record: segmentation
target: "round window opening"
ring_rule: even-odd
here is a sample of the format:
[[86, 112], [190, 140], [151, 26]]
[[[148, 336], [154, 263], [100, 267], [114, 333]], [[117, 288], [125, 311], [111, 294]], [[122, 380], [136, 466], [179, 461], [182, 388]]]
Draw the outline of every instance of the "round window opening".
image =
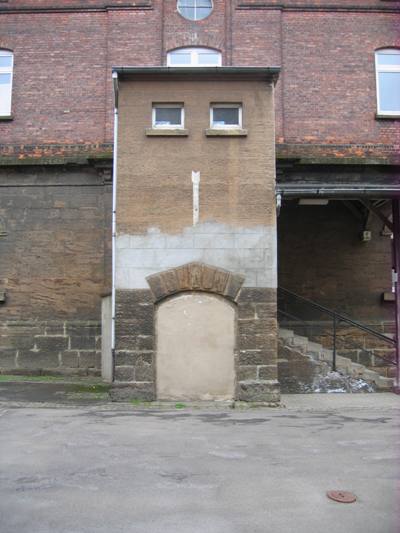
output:
[[212, 0], [178, 0], [177, 5], [178, 12], [185, 18], [193, 21], [201, 20], [207, 17], [211, 12], [213, 8]]

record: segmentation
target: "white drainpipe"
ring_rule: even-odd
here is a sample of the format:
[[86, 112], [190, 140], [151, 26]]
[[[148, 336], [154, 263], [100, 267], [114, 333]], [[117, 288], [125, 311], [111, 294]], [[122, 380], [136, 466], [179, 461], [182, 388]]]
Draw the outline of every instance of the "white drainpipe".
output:
[[118, 138], [118, 72], [113, 72], [112, 74], [114, 90], [114, 128], [113, 151], [113, 172], [112, 195], [112, 275], [111, 314], [111, 318], [112, 322], [111, 327], [111, 345], [112, 367], [112, 379], [114, 382], [115, 360], [115, 344], [116, 300], [115, 296], [116, 290], [116, 218], [117, 184], [117, 160]]

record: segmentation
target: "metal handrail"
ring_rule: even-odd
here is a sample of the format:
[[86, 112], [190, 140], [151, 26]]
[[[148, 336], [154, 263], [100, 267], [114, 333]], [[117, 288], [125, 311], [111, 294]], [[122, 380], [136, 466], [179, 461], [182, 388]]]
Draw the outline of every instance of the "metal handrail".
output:
[[[278, 314], [282, 315], [301, 324], [304, 327], [310, 327], [309, 323], [294, 315], [280, 309], [278, 309]], [[370, 349], [363, 348], [362, 351], [374, 356], [392, 365], [396, 365], [396, 361], [392, 359], [388, 359], [388, 358], [381, 355], [376, 354]], [[335, 372], [336, 368], [336, 351], [337, 353], [336, 344], [336, 339], [337, 331], [335, 326], [333, 336], [333, 349], [332, 368]], [[353, 347], [358, 346], [354, 343], [351, 343]]]
[[[333, 335], [332, 358], [332, 370], [336, 372], [336, 364], [337, 348], [336, 344], [337, 330], [338, 325], [342, 322], [349, 324], [378, 338], [395, 346], [397, 341], [393, 339], [349, 318], [308, 299], [281, 287], [278, 287], [278, 297], [280, 292], [301, 301], [309, 306], [325, 313], [333, 319]], [[308, 326], [307, 322], [283, 310], [278, 308], [278, 312], [303, 324]], [[377, 354], [372, 354], [376, 357], [396, 366], [396, 361], [391, 360]], [[371, 351], [364, 348], [365, 352], [372, 353]]]
[[325, 307], [302, 296], [296, 294], [289, 290], [279, 286], [278, 291], [279, 291], [289, 295], [311, 306], [324, 312], [329, 315], [333, 318], [338, 322], [345, 322], [374, 336], [395, 346], [397, 341], [377, 331], [351, 319], [335, 311]]

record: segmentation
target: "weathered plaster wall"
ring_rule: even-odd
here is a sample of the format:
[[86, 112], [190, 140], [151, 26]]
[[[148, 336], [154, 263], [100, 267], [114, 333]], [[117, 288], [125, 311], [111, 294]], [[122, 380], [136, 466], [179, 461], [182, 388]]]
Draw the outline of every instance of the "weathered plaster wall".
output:
[[[117, 217], [117, 289], [145, 288], [147, 275], [192, 261], [200, 261], [246, 275], [245, 286], [276, 287], [276, 255], [274, 181], [274, 133], [272, 88], [265, 83], [236, 81], [223, 82], [179, 80], [179, 83], [162, 82], [123, 82], [121, 90]], [[241, 138], [210, 138], [205, 136], [205, 129], [209, 127], [209, 112], [210, 102], [243, 102], [243, 127], [248, 129], [248, 136]], [[188, 137], [146, 137], [145, 129], [151, 126], [152, 102], [185, 102], [185, 126], [189, 132]], [[193, 228], [192, 185], [191, 170], [200, 171], [200, 223]]]

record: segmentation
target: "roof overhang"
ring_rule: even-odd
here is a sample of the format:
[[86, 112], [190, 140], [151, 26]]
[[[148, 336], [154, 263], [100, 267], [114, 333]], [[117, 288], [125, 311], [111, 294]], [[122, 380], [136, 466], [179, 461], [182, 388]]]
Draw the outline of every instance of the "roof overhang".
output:
[[118, 106], [118, 81], [132, 81], [139, 78], [164, 79], [172, 80], [191, 79], [203, 80], [260, 81], [276, 84], [281, 69], [277, 66], [265, 67], [242, 67], [230, 66], [208, 67], [178, 67], [156, 66], [116, 66], [112, 68], [116, 106]]
[[156, 66], [147, 67], [145, 66], [116, 66], [111, 70], [117, 73], [120, 79], [131, 78], [137, 76], [149, 75], [154, 76], [183, 76], [222, 78], [232, 76], [236, 76], [242, 79], [263, 80], [269, 82], [276, 82], [278, 78], [280, 70], [279, 66], [263, 67], [242, 67], [230, 66], [208, 67], [178, 67]]
[[276, 193], [281, 195], [283, 199], [317, 198], [338, 199], [343, 199], [374, 198], [379, 199], [388, 198], [400, 198], [400, 185], [385, 186], [383, 185], [365, 185], [359, 186], [355, 185], [333, 184], [297, 184], [281, 183], [276, 185]]

